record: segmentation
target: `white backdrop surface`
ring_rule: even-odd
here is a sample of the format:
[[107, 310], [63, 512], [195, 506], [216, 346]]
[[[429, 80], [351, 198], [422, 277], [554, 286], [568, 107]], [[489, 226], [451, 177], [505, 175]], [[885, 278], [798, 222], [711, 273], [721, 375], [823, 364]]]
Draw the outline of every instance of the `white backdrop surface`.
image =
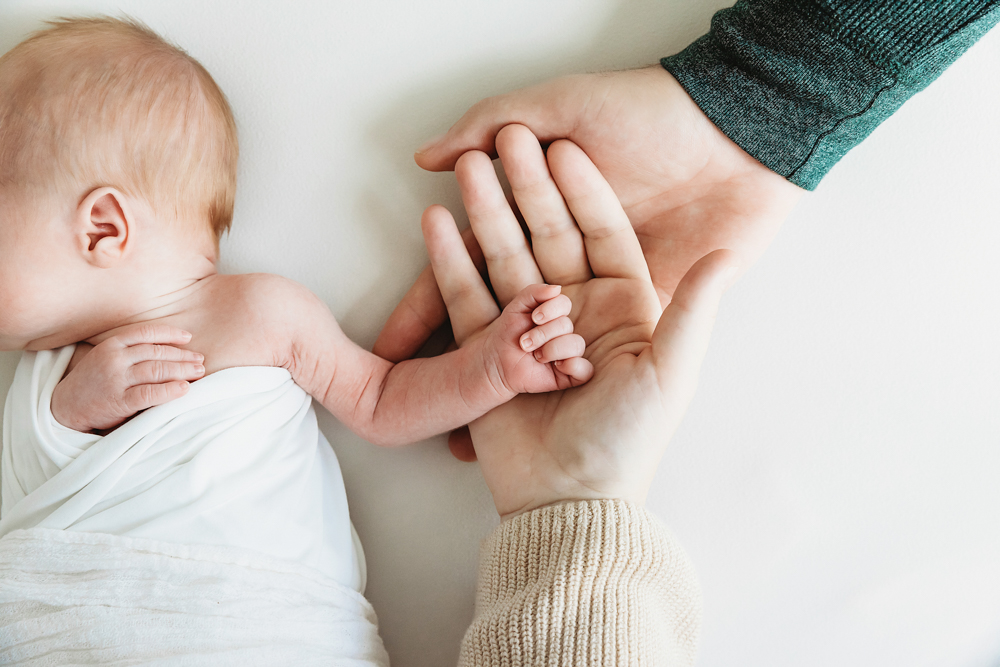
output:
[[[759, 264], [726, 297], [696, 399], [661, 467], [648, 505], [677, 533], [698, 566], [706, 599], [700, 666], [880, 665], [997, 667], [1000, 663], [1000, 170], [1000, 30], [995, 30], [842, 161], [814, 193], [804, 198]], [[9, 49], [47, 17], [129, 13], [199, 57], [231, 98], [241, 131], [242, 157], [235, 227], [222, 246], [226, 272], [272, 271], [300, 281], [323, 297], [353, 339], [366, 346], [425, 262], [418, 222], [423, 207], [439, 202], [461, 212], [453, 175], [422, 173], [410, 159], [415, 146], [444, 130], [477, 99], [559, 74], [645, 65], [680, 49], [705, 31], [719, 0], [413, 0], [248, 2], [244, 0], [106, 1], [1, 0], [0, 51]], [[471, 619], [478, 543], [498, 521], [477, 467], [452, 461], [441, 438], [400, 450], [378, 450], [323, 413], [319, 419], [341, 459], [354, 520], [369, 556], [369, 592], [394, 664], [405, 667], [454, 664], [463, 630]], [[17, 354], [0, 354], [0, 394], [8, 389]]]

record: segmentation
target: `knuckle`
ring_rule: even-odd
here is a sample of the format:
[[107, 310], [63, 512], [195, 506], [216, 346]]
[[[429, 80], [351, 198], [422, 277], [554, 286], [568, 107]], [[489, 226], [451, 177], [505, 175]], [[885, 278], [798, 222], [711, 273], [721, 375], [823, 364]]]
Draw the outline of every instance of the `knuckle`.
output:
[[150, 324], [144, 324], [137, 328], [136, 336], [141, 340], [152, 340], [156, 338], [158, 334], [158, 330], [157, 326]]
[[146, 384], [148, 385], [141, 385], [138, 389], [138, 395], [141, 402], [144, 406], [151, 405], [155, 399], [155, 386]]

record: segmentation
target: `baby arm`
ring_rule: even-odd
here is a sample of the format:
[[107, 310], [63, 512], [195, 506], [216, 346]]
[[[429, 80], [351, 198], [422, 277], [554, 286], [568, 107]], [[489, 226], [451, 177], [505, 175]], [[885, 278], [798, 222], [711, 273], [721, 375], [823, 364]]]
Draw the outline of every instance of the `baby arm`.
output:
[[203, 356], [174, 346], [186, 344], [192, 338], [188, 332], [166, 325], [139, 325], [126, 330], [92, 347], [85, 343], [79, 344], [70, 370], [55, 388], [51, 402], [52, 416], [62, 425], [77, 431], [86, 432], [115, 428], [142, 410], [168, 402], [187, 393], [190, 382], [204, 375]]
[[290, 370], [297, 383], [316, 398], [339, 419], [368, 441], [385, 446], [415, 442], [471, 422], [520, 393], [536, 393], [568, 388], [587, 382], [594, 369], [582, 356], [585, 346], [583, 338], [574, 333], [569, 315], [572, 304], [558, 286], [533, 285], [522, 290], [495, 321], [459, 349], [433, 358], [406, 360], [395, 365], [360, 348], [343, 334], [325, 305], [308, 293], [316, 303], [300, 316]]
[[[593, 374], [592, 365], [580, 356], [586, 346], [568, 318], [572, 304], [558, 286], [532, 285], [521, 292], [494, 322], [474, 336], [460, 349], [434, 358], [408, 360], [395, 365], [363, 349], [345, 336], [327, 306], [304, 287], [278, 276], [260, 274], [242, 277], [238, 311], [247, 315], [238, 326], [250, 340], [254, 352], [234, 365], [273, 365], [287, 368], [295, 381], [356, 433], [379, 445], [395, 445], [414, 442], [466, 424], [520, 393], [546, 392], [583, 384]], [[98, 344], [81, 358], [56, 388], [52, 402], [53, 414], [62, 425], [81, 431], [115, 428], [138, 412], [182, 396], [188, 391], [188, 383], [205, 375], [203, 356], [174, 346], [187, 344], [192, 337], [180, 329], [160, 324], [137, 325]]]

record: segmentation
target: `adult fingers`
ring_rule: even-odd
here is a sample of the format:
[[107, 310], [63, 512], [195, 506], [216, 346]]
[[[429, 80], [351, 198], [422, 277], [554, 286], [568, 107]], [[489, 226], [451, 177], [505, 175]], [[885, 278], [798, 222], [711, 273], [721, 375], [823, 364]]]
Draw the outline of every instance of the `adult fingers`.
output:
[[548, 150], [547, 156], [552, 175], [584, 236], [587, 255], [591, 269], [596, 277], [622, 278], [651, 280], [641, 247], [630, 222], [613, 190], [584, 151], [571, 142], [562, 140], [553, 143]]
[[531, 234], [531, 250], [545, 282], [570, 285], [583, 282], [592, 277], [586, 254], [583, 237], [549, 171], [545, 156], [537, 138], [526, 126], [514, 124], [502, 128], [496, 137], [496, 147], [512, 190], [514, 198]]
[[373, 354], [394, 363], [413, 357], [433, 334], [447, 319], [447, 309], [439, 291], [432, 268], [428, 266], [421, 273], [417, 279], [394, 309], [382, 329], [372, 349]]
[[413, 156], [420, 167], [433, 171], [442, 171], [453, 169], [459, 157], [472, 149], [493, 155], [497, 133], [505, 126], [514, 123], [525, 125], [542, 141], [569, 136], [578, 124], [578, 119], [587, 109], [587, 103], [594, 95], [594, 85], [606, 86], [607, 82], [599, 78], [584, 76], [565, 77], [483, 100], [473, 106], [443, 135], [428, 142]]
[[702, 361], [705, 355], [721, 297], [738, 270], [736, 254], [729, 250], [717, 250], [697, 261], [679, 283], [669, 304], [662, 314], [653, 336], [652, 352], [660, 384], [665, 393], [683, 400], [693, 395]]
[[461, 156], [456, 165], [456, 174], [462, 197], [472, 228], [484, 254], [494, 292], [502, 308], [526, 285], [544, 282], [522, 229], [509, 204], [500, 184], [490, 158], [482, 152], [473, 151]]
[[188, 332], [180, 328], [163, 324], [140, 324], [125, 328], [109, 340], [114, 340], [117, 345], [124, 347], [142, 344], [183, 345], [191, 341], [192, 335]]
[[169, 402], [186, 394], [191, 386], [185, 381], [173, 381], [168, 383], [158, 384], [144, 384], [131, 387], [124, 392], [122, 402], [128, 415]]
[[144, 361], [130, 367], [126, 375], [126, 380], [132, 385], [162, 384], [174, 381], [192, 381], [203, 377], [205, 373], [205, 368], [201, 363], [189, 362]]
[[432, 268], [441, 296], [449, 314], [456, 342], [461, 346], [470, 335], [496, 319], [500, 312], [468, 252], [452, 216], [445, 208], [436, 205], [428, 208], [422, 217], [422, 228]]
[[[422, 272], [389, 317], [379, 334], [371, 352], [393, 363], [412, 358], [423, 346], [434, 332], [444, 324], [448, 317], [447, 308], [441, 296], [432, 268], [428, 266]], [[461, 233], [469, 255], [479, 271], [485, 270], [485, 261], [478, 243], [471, 228], [467, 228]]]

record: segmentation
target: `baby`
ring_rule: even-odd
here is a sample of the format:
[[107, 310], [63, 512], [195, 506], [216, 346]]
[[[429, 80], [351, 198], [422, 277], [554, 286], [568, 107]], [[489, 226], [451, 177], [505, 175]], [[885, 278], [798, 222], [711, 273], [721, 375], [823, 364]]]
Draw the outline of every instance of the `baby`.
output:
[[216, 265], [220, 235], [229, 229], [233, 214], [238, 146], [234, 120], [224, 94], [199, 63], [135, 22], [102, 18], [58, 21], [0, 57], [0, 350], [25, 350], [4, 412], [0, 538], [18, 529], [43, 528], [181, 543], [236, 547], [310, 566], [356, 592], [364, 588], [364, 561], [351, 527], [338, 462], [316, 425], [311, 396], [364, 439], [380, 445], [411, 443], [468, 423], [522, 392], [545, 392], [584, 383], [593, 372], [569, 317], [571, 303], [558, 286], [536, 285], [525, 289], [471, 344], [442, 356], [393, 364], [358, 347], [344, 335], [327, 307], [304, 287], [272, 274], [219, 275]]

